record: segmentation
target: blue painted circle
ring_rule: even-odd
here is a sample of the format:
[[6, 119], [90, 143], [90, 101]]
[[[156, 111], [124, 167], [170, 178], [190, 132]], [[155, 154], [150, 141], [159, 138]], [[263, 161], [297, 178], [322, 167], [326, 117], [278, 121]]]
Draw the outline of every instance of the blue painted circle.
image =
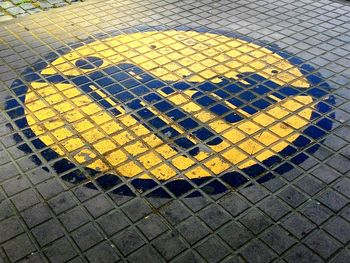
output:
[[[276, 155], [269, 158], [260, 164], [256, 164], [239, 171], [229, 172], [216, 177], [194, 179], [190, 180], [173, 180], [158, 182], [152, 179], [127, 179], [128, 183], [121, 177], [111, 174], [105, 174], [101, 176], [98, 172], [86, 167], [83, 172], [67, 159], [60, 156], [38, 139], [29, 126], [25, 116], [23, 105], [28, 87], [27, 84], [34, 81], [46, 81], [50, 83], [64, 82], [68, 80], [63, 76], [46, 77], [41, 75], [40, 71], [57, 58], [80, 46], [93, 42], [95, 38], [88, 39], [79, 43], [72, 43], [69, 48], [60, 49], [47, 55], [45, 60], [40, 60], [32, 67], [27, 69], [22, 73], [22, 77], [26, 82], [19, 80], [14, 81], [11, 88], [23, 104], [14, 99], [7, 102], [6, 109], [9, 115], [23, 133], [14, 135], [17, 142], [21, 144], [18, 148], [25, 152], [33, 154], [33, 160], [47, 171], [46, 162], [64, 179], [74, 184], [86, 182], [86, 186], [93, 189], [98, 188], [93, 182], [87, 182], [89, 178], [94, 177], [98, 187], [116, 194], [129, 195], [135, 195], [135, 190], [150, 196], [166, 197], [186, 195], [188, 197], [199, 196], [204, 192], [208, 194], [217, 194], [226, 191], [230, 188], [235, 188], [245, 185], [249, 185], [252, 178], [259, 183], [263, 183], [290, 170], [307, 159], [308, 155], [316, 151], [319, 146], [316, 142], [320, 142], [324, 136], [332, 127], [334, 97], [329, 95], [331, 89], [329, 85], [315, 69], [299, 58], [280, 50], [278, 47], [256, 41], [247, 37], [225, 31], [211, 30], [207, 28], [198, 28], [194, 29], [185, 27], [172, 28], [156, 27], [141, 27], [136, 30], [139, 31], [189, 30], [201, 33], [214, 33], [234, 38], [238, 38], [267, 48], [284, 58], [299, 69], [310, 84], [310, 88], [304, 91], [306, 95], [311, 96], [315, 102], [314, 110], [311, 116], [310, 123], [296, 140]], [[104, 62], [100, 58], [88, 57], [83, 60], [78, 60], [75, 66], [85, 69], [99, 68]], [[108, 35], [96, 36], [101, 39], [119, 34], [111, 31]], [[285, 87], [281, 87], [278, 92], [283, 93], [294, 92]], [[131, 28], [123, 33], [130, 33], [135, 31]], [[22, 139], [24, 135], [29, 144]], [[84, 78], [79, 76], [74, 79]]]
[[103, 63], [103, 61], [102, 59], [97, 57], [94, 57], [90, 56], [92, 57], [87, 57], [84, 59], [80, 59], [75, 62], [75, 65], [80, 68], [83, 69], [92, 69], [100, 67]]

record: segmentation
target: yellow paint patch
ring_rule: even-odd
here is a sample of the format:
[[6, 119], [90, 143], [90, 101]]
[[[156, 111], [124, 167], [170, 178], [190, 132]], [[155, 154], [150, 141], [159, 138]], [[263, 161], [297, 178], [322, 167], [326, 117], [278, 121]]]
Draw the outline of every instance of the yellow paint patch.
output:
[[187, 177], [192, 179], [197, 178], [208, 177], [212, 175], [209, 172], [203, 168], [198, 166], [198, 167], [192, 169], [188, 172], [184, 174], [187, 176]]
[[[122, 62], [132, 63], [139, 66], [161, 79], [167, 81], [180, 81], [186, 72], [190, 73], [189, 81], [198, 82], [214, 78], [218, 75], [236, 79], [237, 74], [244, 72], [245, 67], [240, 65], [250, 65], [253, 71], [259, 69], [259, 73], [265, 77], [281, 85], [289, 84], [294, 86], [308, 88], [309, 84], [298, 69], [280, 56], [267, 49], [246, 41], [209, 33], [201, 33], [190, 31], [180, 31], [171, 30], [167, 31], [141, 32], [128, 35], [120, 35], [91, 43], [77, 49], [55, 60], [52, 65], [43, 70], [42, 74], [54, 74], [58, 72], [63, 72], [67, 75], [80, 75], [92, 71], [88, 69], [76, 69], [75, 62], [84, 55], [99, 57], [104, 61], [101, 68]], [[101, 52], [98, 46], [103, 46], [105, 51]], [[215, 66], [215, 71], [211, 69]]]
[[144, 155], [138, 159], [143, 166], [147, 169], [148, 169], [155, 166], [156, 165], [162, 162], [162, 159], [158, 157], [155, 153], [151, 152], [149, 153]]
[[176, 171], [171, 167], [167, 164], [162, 164], [162, 165], [152, 170], [151, 172], [154, 176], [160, 180], [166, 180], [172, 177], [176, 176]]

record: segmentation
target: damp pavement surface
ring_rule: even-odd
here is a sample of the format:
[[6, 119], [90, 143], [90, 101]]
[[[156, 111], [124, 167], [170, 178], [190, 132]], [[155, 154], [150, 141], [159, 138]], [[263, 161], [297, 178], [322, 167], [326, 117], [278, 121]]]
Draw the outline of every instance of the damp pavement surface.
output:
[[54, 8], [66, 6], [76, 2], [80, 2], [80, 0], [0, 0], [0, 22], [8, 21], [13, 19], [17, 17], [20, 17], [36, 13]]
[[[92, 0], [2, 22], [0, 29], [0, 263], [15, 262], [153, 262], [350, 262], [350, 101], [350, 6], [344, 2], [299, 0], [295, 1], [107, 1]], [[21, 4], [4, 0], [0, 4], [3, 16], [10, 16], [6, 4], [26, 11]]]

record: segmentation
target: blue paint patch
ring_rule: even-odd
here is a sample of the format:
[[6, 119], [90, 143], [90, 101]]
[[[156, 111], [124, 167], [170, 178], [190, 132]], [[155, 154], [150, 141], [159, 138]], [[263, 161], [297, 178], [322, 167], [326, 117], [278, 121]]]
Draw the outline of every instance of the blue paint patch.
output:
[[75, 62], [75, 65], [80, 68], [83, 69], [92, 69], [100, 67], [103, 63], [103, 60], [99, 58], [95, 57], [87, 57], [84, 59], [80, 59]]

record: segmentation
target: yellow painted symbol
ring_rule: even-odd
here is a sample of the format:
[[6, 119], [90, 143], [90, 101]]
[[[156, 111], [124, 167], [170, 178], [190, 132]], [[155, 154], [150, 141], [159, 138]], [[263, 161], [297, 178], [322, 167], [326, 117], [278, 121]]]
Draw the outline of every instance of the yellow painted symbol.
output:
[[[29, 86], [25, 101], [25, 112], [28, 123], [39, 139], [61, 156], [80, 166], [87, 167], [101, 172], [142, 179], [155, 177], [160, 180], [167, 180], [176, 176], [180, 179], [186, 177], [191, 179], [218, 175], [230, 171], [246, 168], [263, 161], [277, 154], [298, 138], [310, 120], [313, 109], [313, 101], [311, 96], [291, 96], [281, 99], [270, 93], [269, 97], [277, 102], [256, 113], [252, 114], [214, 94], [209, 95], [245, 118], [234, 123], [228, 122], [193, 99], [197, 91], [189, 89], [168, 93], [156, 88], [155, 93], [174, 105], [212, 131], [221, 139], [220, 143], [211, 145], [205, 144], [168, 116], [145, 101], [141, 101], [142, 105], [199, 148], [199, 152], [193, 155], [186, 154], [174, 148], [172, 140], [160, 136], [140, 120], [134, 117], [123, 103], [118, 103], [108, 94], [99, 89], [99, 85], [90, 85], [90, 89], [121, 114], [116, 117], [79, 87], [71, 82], [50, 82], [34, 81]], [[249, 42], [216, 34], [169, 30], [160, 32], [144, 32], [122, 35], [93, 42], [85, 45], [57, 59], [41, 71], [41, 75], [78, 77], [98, 71], [93, 67], [77, 67], [77, 61], [89, 57], [101, 58], [102, 64], [97, 66], [99, 70], [123, 63], [128, 63], [138, 67], [161, 81], [174, 83], [185, 80], [189, 83], [199, 83], [209, 82], [219, 85], [223, 77], [249, 85], [238, 76], [247, 72], [254, 72], [280, 86], [285, 86], [309, 89], [309, 83], [298, 69], [280, 56], [265, 48]], [[130, 78], [136, 80], [143, 77], [129, 71]]]

